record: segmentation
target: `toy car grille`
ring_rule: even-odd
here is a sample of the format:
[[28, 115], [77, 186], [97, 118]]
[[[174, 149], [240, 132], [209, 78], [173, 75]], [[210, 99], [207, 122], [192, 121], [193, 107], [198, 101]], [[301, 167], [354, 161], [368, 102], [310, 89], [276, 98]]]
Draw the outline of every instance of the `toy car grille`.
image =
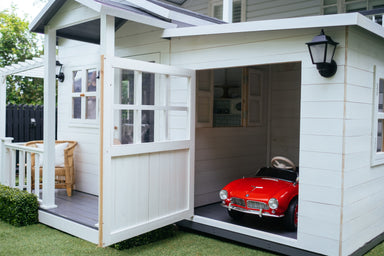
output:
[[247, 208], [252, 209], [262, 209], [267, 210], [269, 209], [268, 205], [262, 202], [248, 200], [247, 203]]
[[233, 204], [239, 205], [240, 206], [245, 207], [245, 201], [243, 199], [237, 198], [232, 198], [231, 200]]

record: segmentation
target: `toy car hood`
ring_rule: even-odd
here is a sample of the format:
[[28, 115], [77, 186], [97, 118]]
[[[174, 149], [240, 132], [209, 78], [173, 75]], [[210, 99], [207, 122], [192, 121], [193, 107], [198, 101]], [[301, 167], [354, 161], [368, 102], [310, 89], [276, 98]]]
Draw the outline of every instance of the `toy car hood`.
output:
[[283, 196], [281, 195], [276, 195], [281, 191], [287, 191], [289, 187], [293, 187], [293, 183], [291, 182], [273, 178], [255, 177], [257, 178], [246, 178], [235, 180], [223, 188], [228, 191], [230, 197], [246, 198], [251, 199], [257, 199], [258, 201], [263, 200], [268, 201], [271, 197]]

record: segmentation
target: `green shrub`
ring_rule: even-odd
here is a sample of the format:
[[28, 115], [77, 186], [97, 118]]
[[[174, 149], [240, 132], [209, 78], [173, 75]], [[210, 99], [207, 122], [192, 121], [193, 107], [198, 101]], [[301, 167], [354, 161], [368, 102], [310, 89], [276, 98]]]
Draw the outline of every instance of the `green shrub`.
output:
[[175, 235], [177, 230], [175, 225], [170, 225], [165, 227], [146, 233], [141, 235], [115, 244], [110, 247], [112, 247], [119, 250], [123, 250], [148, 244], [164, 239], [171, 237]]
[[18, 189], [0, 185], [0, 219], [12, 225], [17, 226], [24, 226], [38, 223], [38, 209], [39, 205], [36, 196], [25, 191], [22, 191]]

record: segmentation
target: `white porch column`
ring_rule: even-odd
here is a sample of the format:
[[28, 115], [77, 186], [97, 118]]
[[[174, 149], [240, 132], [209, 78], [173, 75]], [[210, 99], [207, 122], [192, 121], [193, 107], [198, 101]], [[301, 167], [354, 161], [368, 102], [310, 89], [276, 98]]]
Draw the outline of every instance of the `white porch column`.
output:
[[5, 164], [6, 164], [4, 145], [3, 145], [6, 141], [2, 139], [5, 138], [6, 134], [6, 76], [0, 76], [0, 145], [0, 184], [7, 185], [7, 177], [6, 168]]
[[43, 173], [42, 203], [41, 207], [46, 209], [58, 207], [55, 204], [55, 130], [55, 119], [56, 97], [56, 30], [46, 26], [45, 31], [44, 58], [44, 117], [44, 150]]
[[5, 148], [5, 144], [7, 143], [11, 143], [13, 139], [14, 138], [10, 138], [0, 137], [0, 184], [8, 186], [10, 186], [10, 176], [11, 170], [9, 162], [9, 158], [7, 159], [9, 156]]
[[224, 21], [228, 23], [232, 23], [233, 17], [233, 0], [223, 0], [223, 21]]
[[0, 138], [6, 136], [6, 76], [0, 76]]
[[[101, 81], [100, 104], [100, 151], [99, 164], [100, 168], [99, 173], [99, 246], [103, 246], [104, 242], [104, 235], [108, 233], [108, 225], [110, 225], [111, 220], [106, 219], [105, 216], [108, 216], [108, 204], [111, 200], [108, 203], [108, 188], [110, 188], [110, 177], [109, 173], [111, 166], [110, 146], [113, 135], [112, 132], [113, 115], [111, 115], [112, 102], [113, 98], [112, 90], [114, 74], [111, 73], [109, 68], [102, 68], [103, 76], [102, 74], [103, 81]], [[109, 15], [101, 14], [100, 31], [100, 55], [104, 55], [104, 57], [110, 57], [115, 55], [115, 18]], [[101, 59], [101, 67], [104, 67], [104, 59]]]

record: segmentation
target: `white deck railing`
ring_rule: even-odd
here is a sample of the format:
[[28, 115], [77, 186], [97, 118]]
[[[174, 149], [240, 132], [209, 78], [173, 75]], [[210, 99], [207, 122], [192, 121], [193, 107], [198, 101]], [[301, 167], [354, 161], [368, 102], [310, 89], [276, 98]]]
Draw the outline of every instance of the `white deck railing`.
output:
[[[17, 188], [21, 190], [25, 190], [36, 195], [42, 208], [48, 208], [47, 206], [54, 205], [54, 202], [44, 202], [44, 198], [54, 198], [54, 196], [47, 196], [43, 193], [52, 193], [48, 190], [43, 189], [40, 194], [40, 181], [42, 177], [40, 177], [40, 171], [34, 171], [34, 177], [35, 183], [32, 191], [32, 167], [35, 170], [40, 170], [40, 157], [43, 157], [44, 149], [23, 146], [22, 144], [12, 143], [13, 138], [0, 138], [0, 184], [2, 184], [13, 188]], [[32, 154], [34, 154], [35, 160], [35, 166], [32, 166]], [[18, 153], [18, 162], [16, 157]]]

